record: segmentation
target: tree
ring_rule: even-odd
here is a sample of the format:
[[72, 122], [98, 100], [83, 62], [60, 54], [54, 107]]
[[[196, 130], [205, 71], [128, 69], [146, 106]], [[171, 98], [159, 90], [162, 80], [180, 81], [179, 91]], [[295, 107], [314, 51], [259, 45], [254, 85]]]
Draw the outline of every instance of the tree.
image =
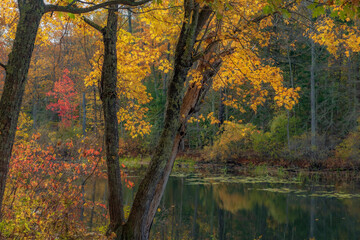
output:
[[68, 127], [71, 126], [72, 121], [78, 118], [80, 116], [76, 112], [77, 108], [79, 104], [75, 103], [76, 98], [77, 94], [78, 94], [74, 88], [74, 82], [70, 79], [69, 74], [70, 73], [68, 69], [64, 69], [63, 75], [54, 85], [53, 91], [48, 92], [46, 96], [53, 96], [56, 102], [48, 104], [46, 108], [58, 114], [64, 127]]
[[18, 0], [18, 8], [20, 15], [13, 45], [7, 64], [0, 63], [0, 67], [5, 68], [6, 74], [3, 93], [0, 102], [0, 191], [0, 209], [2, 204], [9, 164], [16, 131], [16, 127], [23, 97], [32, 53], [34, 48], [35, 39], [39, 28], [41, 18], [45, 13], [58, 12], [67, 12], [71, 14], [78, 14], [90, 12], [114, 4], [121, 4], [131, 6], [135, 6], [142, 5], [150, 0], [142, 0], [137, 2], [126, 0], [122, 0], [106, 1], [90, 6], [84, 3], [80, 4], [75, 0], [65, 5], [61, 5], [45, 4], [43, 0], [25, 1], [27, 0]]
[[174, 69], [172, 77], [169, 79], [165, 115], [164, 127], [145, 176], [141, 182], [132, 207], [128, 220], [125, 225], [119, 227], [117, 231], [117, 235], [122, 237], [118, 239], [148, 239], [151, 225], [157, 208], [159, 204], [174, 162], [183, 132], [178, 133], [182, 123], [180, 112], [184, 87], [188, 72], [193, 64], [192, 54], [194, 49], [195, 41], [204, 26], [208, 21], [212, 12], [211, 8], [207, 6], [200, 8], [200, 4], [192, 0], [185, 0], [184, 5], [184, 19], [176, 48], [175, 55]]
[[[120, 114], [120, 119], [125, 118], [125, 127], [128, 127], [132, 136], [143, 135], [147, 130], [147, 125], [142, 122], [143, 114], [134, 113], [130, 114], [130, 108], [135, 106], [141, 108], [141, 103], [146, 103], [150, 101], [150, 97], [146, 92], [144, 87], [141, 81], [148, 73], [149, 66], [144, 62], [149, 60], [139, 56], [144, 55], [140, 46], [135, 42], [135, 38], [129, 33], [123, 30], [118, 30], [118, 18], [117, 13], [118, 9], [118, 5], [113, 5], [108, 11], [107, 24], [104, 28], [87, 18], [83, 20], [103, 35], [103, 46], [104, 53], [99, 52], [93, 58], [97, 58], [103, 54], [102, 62], [101, 77], [99, 87], [100, 97], [102, 102], [105, 125], [105, 138], [109, 193], [110, 231], [114, 230], [116, 226], [121, 225], [125, 220], [124, 216], [120, 167], [119, 160], [119, 139], [118, 116]], [[99, 68], [95, 67], [86, 81], [86, 84], [94, 84], [97, 78], [91, 77], [100, 75]], [[122, 61], [118, 62], [119, 57]], [[123, 102], [127, 103], [123, 106]], [[131, 115], [138, 115], [133, 117]]]
[[[242, 100], [255, 111], [258, 105], [263, 103], [269, 91], [263, 88], [264, 85], [272, 87], [276, 94], [275, 100], [279, 106], [285, 106], [289, 108], [295, 103], [296, 90], [285, 88], [282, 84], [281, 72], [278, 68], [268, 66], [262, 63], [256, 53], [256, 47], [254, 41], [265, 41], [261, 31], [267, 26], [267, 22], [261, 22], [267, 15], [258, 16], [267, 1], [252, 3], [248, 1], [235, 1], [230, 9], [222, 2], [214, 2], [213, 9], [207, 3], [203, 3], [193, 0], [184, 0], [184, 17], [181, 22], [175, 17], [182, 26], [180, 32], [176, 30], [171, 33], [177, 40], [172, 74], [167, 85], [167, 101], [165, 112], [164, 126], [149, 167], [145, 177], [141, 183], [127, 222], [123, 222], [121, 206], [121, 197], [117, 197], [113, 203], [118, 203], [113, 222], [119, 225], [117, 231], [118, 238], [127, 239], [147, 239], [153, 219], [161, 198], [178, 151], [179, 144], [185, 133], [185, 125], [190, 115], [198, 111], [200, 104], [207, 92], [212, 86], [212, 81], [216, 81], [216, 87], [222, 86], [222, 79], [227, 79], [227, 85], [240, 93], [244, 92]], [[104, 33], [105, 50], [103, 70], [109, 66], [109, 71], [102, 71], [101, 88], [100, 92], [104, 107], [108, 136], [109, 155], [113, 164], [110, 169], [115, 169], [118, 164], [117, 145], [116, 109], [116, 67], [114, 68], [116, 57], [115, 51], [116, 37], [114, 38], [116, 27], [115, 10], [111, 16], [109, 11], [107, 27], [99, 29]], [[28, 7], [33, 7], [32, 12], [39, 9], [41, 14], [53, 11], [66, 11], [72, 14], [86, 12], [78, 7], [74, 7], [76, 0], [65, 6], [39, 4], [38, 8], [25, 1], [26, 8], [19, 16], [26, 16]], [[9, 88], [3, 102], [12, 103], [11, 96], [15, 96], [10, 90], [17, 94], [20, 99], [13, 107], [20, 107], [23, 91], [18, 92], [18, 86], [12, 84], [13, 80], [8, 83], [14, 88]], [[109, 170], [109, 176], [115, 176], [114, 189], [121, 196], [119, 178]], [[20, 89], [24, 88], [27, 71], [18, 80]], [[241, 104], [234, 96], [228, 104], [241, 108]], [[9, 142], [16, 129], [2, 138], [5, 142]], [[10, 123], [12, 127], [16, 126], [16, 120], [9, 119], [13, 121], [4, 120], [4, 123]], [[95, 10], [94, 6], [100, 7], [105, 5], [100, 4], [85, 8], [89, 11]], [[106, 2], [107, 7], [117, 4], [117, 1]], [[23, 59], [30, 59], [32, 49], [25, 49], [30, 51]], [[12, 69], [11, 57], [8, 65], [2, 67]], [[35, 40], [34, 27], [38, 28], [39, 23], [31, 28]], [[244, 17], [238, 12], [246, 12], [249, 16]], [[254, 38], [248, 38], [249, 32], [254, 33]], [[18, 30], [26, 29], [23, 25], [19, 25]], [[253, 11], [244, 11], [251, 5]], [[4, 160], [4, 172], [8, 166]], [[24, 21], [24, 26], [30, 21]], [[7, 111], [14, 110], [8, 107]], [[11, 155], [11, 150], [6, 153]], [[28, 45], [35, 43], [30, 41]], [[18, 62], [19, 67], [23, 66]]]
[[117, 36], [118, 18], [116, 13], [118, 10], [118, 5], [113, 5], [108, 10], [107, 25], [103, 28], [85, 17], [84, 21], [97, 30], [103, 35], [104, 53], [104, 58], [101, 73], [101, 78], [99, 87], [100, 97], [102, 102], [105, 125], [105, 142], [109, 192], [109, 201], [110, 225], [109, 230], [112, 231], [116, 225], [122, 224], [125, 221], [123, 207], [121, 176], [119, 160], [119, 134], [117, 112], [118, 108], [117, 81], [117, 49], [116, 51]]
[[[256, 58], [256, 54], [252, 54], [256, 64], [250, 59], [243, 60], [244, 55], [251, 53], [253, 47], [248, 43], [247, 48], [242, 47], [241, 39], [236, 39], [240, 42], [233, 41], [227, 34], [221, 35], [221, 20], [214, 18], [215, 12], [210, 6], [191, 0], [184, 0], [184, 15], [181, 30], [178, 34], [174, 61], [172, 74], [167, 85], [168, 90], [164, 124], [160, 138], [155, 149], [149, 166], [144, 178], [141, 182], [128, 218], [127, 222], [118, 226], [116, 231], [118, 239], [148, 239], [151, 225], [157, 208], [163, 193], [182, 139], [185, 133], [186, 122], [192, 114], [198, 111], [201, 103], [208, 90], [211, 88], [213, 79], [219, 71], [224, 59], [227, 60], [227, 66], [231, 66], [227, 72], [229, 76], [237, 76], [233, 69], [239, 69], [230, 64], [235, 62], [229, 56], [234, 55], [237, 61], [246, 63], [244, 68], [250, 69], [246, 76], [252, 81], [257, 91], [261, 91], [261, 83], [263, 82], [271, 85], [278, 94], [275, 99], [280, 107], [284, 105], [289, 108], [295, 103], [296, 90], [282, 87], [282, 79], [278, 69], [265, 66]], [[255, 100], [249, 104], [255, 109], [257, 105], [264, 101], [264, 97], [258, 99], [249, 93]], [[252, 16], [254, 25], [265, 17]], [[220, 2], [216, 7], [223, 7]], [[231, 29], [226, 25], [223, 29]], [[235, 8], [234, 13], [239, 10]]]

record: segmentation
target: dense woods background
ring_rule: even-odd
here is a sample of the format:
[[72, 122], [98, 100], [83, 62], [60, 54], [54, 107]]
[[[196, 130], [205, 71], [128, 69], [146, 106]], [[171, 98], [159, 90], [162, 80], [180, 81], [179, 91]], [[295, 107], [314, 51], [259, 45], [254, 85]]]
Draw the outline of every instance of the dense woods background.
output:
[[[360, 104], [360, 44], [356, 3], [313, 3], [309, 1], [239, 1], [213, 4], [219, 8], [212, 16], [203, 35], [194, 42], [194, 50], [205, 50], [192, 58], [200, 60], [190, 67], [185, 86], [201, 86], [206, 63], [215, 63], [213, 52], [217, 53], [222, 65], [213, 77], [213, 85], [203, 100], [201, 109], [188, 120], [185, 135], [180, 144], [180, 151], [189, 155], [200, 156], [201, 160], [216, 162], [238, 162], [243, 159], [280, 162], [305, 167], [358, 168], [360, 152], [359, 112]], [[107, 10], [98, 10], [82, 16], [71, 13], [51, 12], [44, 15], [36, 39], [20, 113], [4, 205], [7, 220], [1, 223], [0, 230], [8, 229], [5, 234], [30, 234], [33, 225], [37, 220], [38, 232], [45, 235], [51, 225], [55, 233], [66, 226], [66, 233], [86, 234], [84, 229], [72, 220], [73, 209], [78, 209], [84, 200], [79, 193], [87, 181], [86, 175], [105, 175], [100, 169], [104, 164], [104, 116], [99, 91], [102, 66], [104, 62], [104, 48], [102, 35], [95, 26], [106, 26]], [[175, 50], [183, 21], [183, 3], [179, 1], [164, 1], [137, 7], [121, 7], [117, 11], [118, 22], [116, 47], [117, 69], [116, 107], [119, 127], [119, 154], [121, 158], [151, 156], [163, 129], [168, 83], [173, 74]], [[1, 1], [0, 6], [0, 62], [5, 64], [12, 47], [19, 15], [16, 1]], [[2, 93], [6, 73], [4, 67], [0, 67], [0, 97]], [[90, 208], [106, 208], [106, 206], [93, 203]], [[49, 198], [43, 206], [37, 205], [44, 197]], [[125, 185], [130, 188], [134, 185], [129, 179]], [[65, 7], [66, 1], [53, 1]], [[53, 190], [43, 192], [49, 185]], [[46, 223], [42, 222], [44, 218], [50, 219]], [[126, 179], [126, 174], [122, 171], [122, 177]], [[31, 215], [32, 223], [27, 222]], [[61, 199], [60, 205], [55, 199]]]
[[[357, 158], [357, 125], [359, 102], [358, 90], [359, 86], [359, 57], [357, 51], [358, 46], [348, 46], [357, 43], [357, 29], [357, 21], [348, 18], [333, 20], [324, 15], [316, 16], [303, 4], [295, 9], [301, 13], [275, 14], [265, 20], [269, 26], [264, 27], [261, 34], [265, 34], [262, 45], [252, 34], [246, 34], [246, 42], [250, 42], [260, 61], [280, 69], [284, 86], [298, 90], [297, 104], [291, 109], [280, 107], [272, 100], [274, 95], [270, 90], [265, 99], [255, 99], [250, 92], [253, 86], [239, 85], [219, 75], [221, 86], [216, 86], [209, 93], [200, 112], [190, 121], [187, 134], [182, 144], [182, 151], [200, 150], [207, 146], [221, 147], [225, 139], [218, 136], [219, 132], [234, 132], [234, 143], [242, 147], [238, 156], [231, 156], [219, 149], [213, 150], [226, 159], [254, 154], [260, 157], [295, 159], [324, 159], [335, 156], [349, 160]], [[57, 17], [43, 21], [33, 55], [22, 110], [20, 126], [24, 125], [18, 138], [24, 133], [29, 136], [40, 131], [42, 142], [75, 141], [102, 133], [103, 123], [100, 101], [96, 82], [100, 77], [100, 65], [102, 55], [101, 36], [83, 21], [73, 15], [57, 14]], [[122, 20], [118, 35], [119, 79], [119, 118], [121, 141], [127, 154], [149, 154], [162, 126], [166, 93], [166, 81], [171, 73], [171, 65], [177, 29], [175, 14], [181, 6], [177, 5], [155, 12], [138, 14], [147, 10], [122, 10], [119, 16]], [[11, 47], [16, 20], [15, 2], [3, 2], [2, 27], [0, 61], [5, 63]], [[314, 107], [316, 146], [311, 149], [311, 107]], [[248, 138], [241, 139], [241, 134], [235, 133], [233, 127], [238, 131], [260, 131]], [[314, 85], [315, 103], [311, 105], [311, 84]], [[5, 71], [0, 68], [0, 86], [3, 86]], [[103, 23], [105, 16], [99, 12], [94, 18]], [[268, 86], [262, 86], [262, 91], [268, 91]], [[166, 31], [167, 35], [159, 36]]]

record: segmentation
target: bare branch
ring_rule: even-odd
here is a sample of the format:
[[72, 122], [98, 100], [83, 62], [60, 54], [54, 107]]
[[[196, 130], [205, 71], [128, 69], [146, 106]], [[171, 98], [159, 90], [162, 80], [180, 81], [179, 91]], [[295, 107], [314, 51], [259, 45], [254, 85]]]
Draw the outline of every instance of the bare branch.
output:
[[145, 10], [139, 11], [134, 11], [129, 8], [121, 8], [124, 9], [129, 9], [131, 13], [136, 14], [141, 14], [148, 13], [154, 11], [164, 11], [175, 8], [180, 8], [183, 6], [181, 5], [177, 6], [173, 6], [165, 8], [154, 8], [144, 11]]
[[91, 26], [92, 27], [97, 30], [101, 33], [103, 33], [104, 30], [105, 29], [91, 20], [85, 17], [83, 17], [84, 22]]
[[70, 4], [66, 6], [61, 6], [50, 4], [46, 5], [45, 8], [45, 12], [55, 12], [55, 11], [72, 13], [74, 14], [78, 14], [90, 12], [98, 9], [107, 7], [107, 6], [119, 4], [129, 6], [137, 6], [142, 5], [151, 1], [152, 0], [142, 0], [138, 1], [126, 0], [110, 0], [105, 2], [88, 7], [80, 8], [75, 5]]
[[6, 71], [7, 68], [8, 67], [4, 64], [0, 62], [0, 66], [4, 68]]

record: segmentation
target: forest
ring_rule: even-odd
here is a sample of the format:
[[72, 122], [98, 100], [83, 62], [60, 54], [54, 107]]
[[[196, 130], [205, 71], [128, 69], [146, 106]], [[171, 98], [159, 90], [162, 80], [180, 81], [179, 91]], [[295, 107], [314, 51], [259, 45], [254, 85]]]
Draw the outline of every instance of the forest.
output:
[[357, 239], [360, 233], [360, 209], [357, 203], [360, 196], [360, 2], [356, 0], [148, 0], [2, 0], [0, 4], [0, 239], [220, 239]]

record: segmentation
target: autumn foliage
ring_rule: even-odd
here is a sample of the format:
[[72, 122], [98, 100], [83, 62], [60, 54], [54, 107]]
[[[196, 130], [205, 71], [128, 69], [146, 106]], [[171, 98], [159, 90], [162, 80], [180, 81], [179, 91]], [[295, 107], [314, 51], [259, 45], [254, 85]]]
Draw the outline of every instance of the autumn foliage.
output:
[[[84, 202], [83, 194], [81, 190], [81, 186], [86, 177], [104, 177], [102, 170], [103, 161], [99, 151], [92, 149], [80, 149], [79, 159], [63, 161], [57, 154], [56, 146], [50, 146], [46, 147], [39, 144], [40, 134], [34, 134], [29, 142], [20, 142], [14, 146], [14, 152], [11, 164], [7, 186], [3, 213], [5, 217], [3, 222], [0, 223], [0, 230], [6, 238], [32, 238], [50, 239], [56, 236], [60, 238], [65, 238], [72, 236], [85, 237], [86, 233], [86, 228], [83, 222], [79, 220], [81, 216], [81, 209], [94, 207], [106, 212], [106, 206], [100, 203]], [[71, 148], [73, 142], [68, 142], [66, 147]]]
[[76, 103], [77, 92], [74, 87], [74, 82], [70, 79], [69, 75], [70, 71], [68, 69], [64, 69], [62, 77], [56, 82], [55, 82], [53, 90], [48, 92], [46, 96], [52, 96], [56, 101], [47, 105], [47, 109], [48, 109], [58, 114], [64, 127], [69, 127], [73, 121], [79, 117], [77, 113], [77, 108], [79, 104]]
[[[359, 148], [360, 131], [353, 122], [359, 115], [360, 44], [358, 12], [359, 0], [321, 1], [305, 4], [301, 1], [237, 0], [233, 1], [206, 1], [195, 1], [203, 7], [209, 3], [213, 9], [211, 19], [195, 40], [194, 63], [187, 75], [185, 87], [193, 83], [200, 87], [204, 71], [216, 60], [221, 59], [221, 65], [212, 80], [209, 92], [202, 102], [201, 110], [189, 118], [183, 148], [191, 150], [205, 148], [204, 154], [207, 159], [226, 161], [232, 159], [256, 157], [261, 158], [283, 158], [288, 160], [298, 152], [304, 153], [306, 148], [313, 157], [314, 150], [297, 143], [306, 142], [309, 126], [309, 47], [312, 43], [317, 56], [315, 69], [316, 91], [317, 133], [338, 138], [339, 146], [332, 149], [337, 158], [358, 161], [360, 153]], [[81, 219], [83, 211], [90, 208], [102, 213], [107, 222], [107, 209], [103, 203], [89, 201], [84, 198], [82, 187], [88, 179], [105, 178], [102, 147], [89, 145], [78, 130], [83, 127], [83, 135], [101, 140], [104, 126], [99, 86], [104, 58], [103, 36], [85, 23], [82, 17], [73, 14], [59, 13], [44, 15], [36, 40], [21, 112], [10, 168], [0, 232], [7, 238], [36, 238], [47, 239], [90, 238], [87, 227]], [[164, 0], [157, 4], [150, 3], [138, 9], [130, 8], [128, 14], [119, 14], [122, 23], [117, 33], [117, 117], [119, 122], [120, 156], [145, 155], [154, 150], [154, 145], [162, 128], [168, 84], [174, 69], [174, 53], [184, 19], [183, 1]], [[3, 88], [6, 71], [7, 55], [15, 37], [16, 23], [19, 17], [16, 1], [0, 1], [0, 18], [0, 61], [4, 66], [0, 68], [0, 97]], [[102, 28], [105, 24], [106, 8], [82, 15], [92, 20]], [[86, 4], [81, 1], [50, 0], [45, 2], [66, 6], [70, 4], [78, 7]], [[57, 115], [61, 132], [50, 132], [48, 127]], [[135, 184], [127, 179], [126, 173], [121, 172], [126, 187], [132, 188]], [[102, 238], [95, 234], [91, 238]]]

